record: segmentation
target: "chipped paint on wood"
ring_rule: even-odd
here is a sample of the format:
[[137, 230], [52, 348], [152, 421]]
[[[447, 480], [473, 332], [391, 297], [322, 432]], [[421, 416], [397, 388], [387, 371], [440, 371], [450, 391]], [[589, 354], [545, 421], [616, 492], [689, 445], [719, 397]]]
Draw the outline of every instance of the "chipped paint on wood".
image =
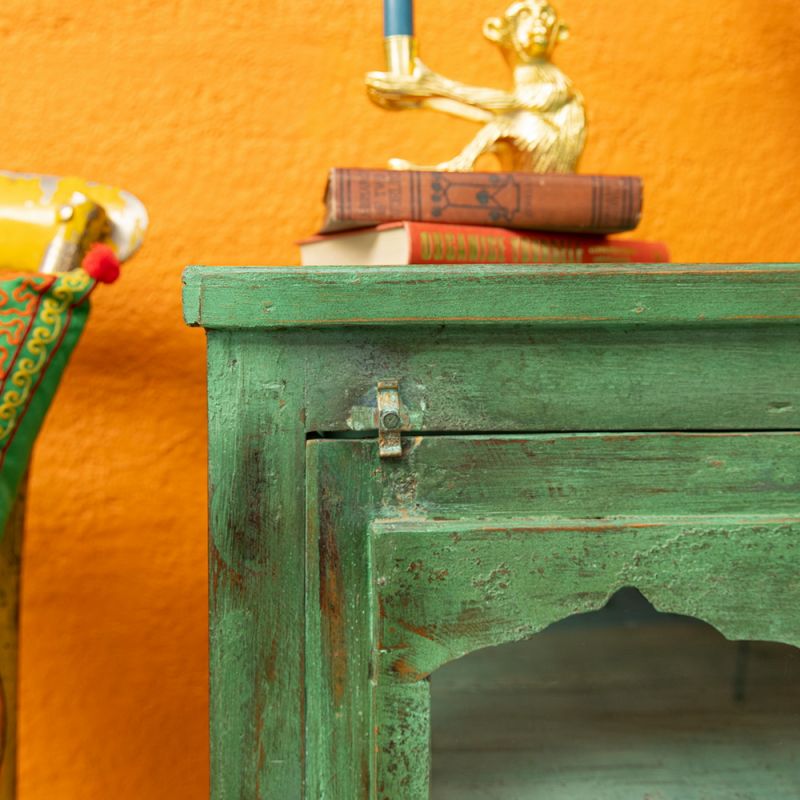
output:
[[605, 324], [705, 326], [745, 321], [758, 324], [767, 322], [790, 323], [800, 321], [800, 267], [794, 264], [732, 265], [640, 265], [448, 265], [424, 266], [226, 268], [189, 267], [184, 273], [184, 315], [188, 324], [220, 329], [396, 325], [410, 326], [477, 325], [496, 327], [505, 324], [576, 326]]
[[[427, 673], [470, 649], [529, 635], [551, 619], [599, 605], [618, 585], [637, 584], [659, 607], [708, 618], [729, 636], [752, 636], [800, 643], [797, 568], [800, 372], [787, 368], [800, 356], [800, 268], [796, 265], [604, 267], [506, 267], [189, 270], [186, 274], [186, 319], [209, 330], [211, 787], [213, 800], [426, 798], [428, 778]], [[396, 375], [412, 433], [403, 437], [403, 458], [380, 461], [375, 441], [315, 437], [371, 429], [377, 380]]]
[[[680, 327], [540, 328], [523, 326], [492, 330], [491, 335], [464, 328], [393, 331], [373, 329], [368, 335], [350, 330], [294, 331], [283, 334], [303, 350], [309, 382], [306, 392], [307, 426], [312, 431], [375, 430], [376, 381], [387, 374], [400, 376], [400, 396], [409, 415], [409, 428], [415, 432], [599, 430], [725, 430], [800, 429], [800, 371], [786, 370], [786, 364], [800, 363], [800, 326], [744, 325], [693, 330]], [[347, 378], [329, 367], [331, 363], [347, 365]]]
[[209, 333], [210, 567], [210, 649], [211, 797], [221, 798], [303, 797], [304, 706], [303, 631], [296, 621], [303, 618], [304, 546], [303, 486], [296, 476], [303, 474], [304, 436], [298, 415], [284, 410], [301, 405], [300, 384], [290, 380], [274, 382], [287, 356], [279, 343], [247, 342], [226, 333]]
[[[336, 506], [335, 527], [349, 542], [370, 542], [371, 593], [352, 583], [353, 603], [369, 598], [372, 628], [349, 626], [368, 636], [375, 666], [370, 675], [377, 751], [373, 767], [373, 793], [319, 794], [330, 797], [426, 798], [429, 768], [426, 677], [438, 667], [477, 648], [525, 638], [563, 617], [600, 607], [616, 589], [632, 585], [640, 589], [658, 609], [704, 618], [730, 638], [766, 639], [800, 645], [800, 582], [796, 579], [800, 529], [800, 434], [779, 432], [712, 434], [587, 434], [423, 437], [398, 462], [380, 462], [375, 441], [310, 441], [308, 468], [317, 475], [315, 493]], [[330, 719], [324, 730], [339, 742], [341, 719]], [[349, 702], [357, 704], [358, 680], [348, 688]], [[364, 484], [374, 485], [371, 500], [364, 492]], [[312, 506], [310, 519], [326, 517]]]
[[[380, 589], [384, 611], [380, 634], [387, 653], [385, 669], [399, 681], [418, 681], [447, 662], [482, 647], [527, 638], [564, 617], [600, 608], [617, 589], [634, 585], [661, 611], [691, 615], [709, 622], [730, 639], [766, 639], [800, 646], [800, 615], [787, 611], [800, 609], [800, 585], [797, 579], [797, 564], [800, 559], [800, 517], [708, 517], [672, 517], [643, 524], [621, 519], [604, 530], [588, 521], [548, 527], [546, 520], [508, 522], [507, 527], [471, 522], [392, 524], [376, 532], [376, 574], [382, 578]], [[410, 574], [408, 564], [424, 560], [424, 566]], [[416, 631], [409, 632], [408, 618], [415, 620]], [[771, 564], [769, 572], [759, 570], [762, 564]], [[432, 577], [447, 572], [445, 580]]]
[[374, 506], [376, 489], [371, 473], [374, 465], [365, 461], [340, 462], [327, 456], [336, 443], [316, 440], [308, 443], [306, 497], [308, 513], [306, 555], [306, 736], [307, 740], [306, 793], [307, 798], [369, 798], [373, 783], [374, 735], [373, 689], [374, 659], [374, 627], [367, 530], [369, 507]]
[[378, 731], [375, 800], [428, 800], [431, 756], [430, 747], [430, 687], [428, 682], [423, 680], [416, 683], [387, 683], [378, 696], [379, 705], [377, 715], [380, 721]]

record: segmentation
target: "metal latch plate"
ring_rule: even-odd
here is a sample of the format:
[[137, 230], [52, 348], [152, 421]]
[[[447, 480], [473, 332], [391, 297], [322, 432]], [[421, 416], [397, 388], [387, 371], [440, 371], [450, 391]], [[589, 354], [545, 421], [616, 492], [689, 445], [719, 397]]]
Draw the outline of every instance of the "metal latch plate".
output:
[[377, 421], [379, 445], [379, 453], [381, 458], [395, 458], [402, 456], [401, 433], [404, 423], [399, 394], [399, 382], [395, 380], [382, 380], [377, 383]]

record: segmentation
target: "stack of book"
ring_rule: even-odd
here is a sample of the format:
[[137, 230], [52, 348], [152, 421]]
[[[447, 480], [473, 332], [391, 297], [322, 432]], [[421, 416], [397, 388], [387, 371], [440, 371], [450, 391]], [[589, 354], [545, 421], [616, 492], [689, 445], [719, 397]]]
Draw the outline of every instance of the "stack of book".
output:
[[300, 242], [301, 262], [304, 266], [481, 263], [563, 263], [668, 262], [668, 250], [663, 243], [614, 238], [607, 235], [635, 229], [642, 210], [642, 183], [639, 177], [507, 172], [464, 173], [337, 168], [330, 171], [325, 195], [326, 217], [319, 234]]

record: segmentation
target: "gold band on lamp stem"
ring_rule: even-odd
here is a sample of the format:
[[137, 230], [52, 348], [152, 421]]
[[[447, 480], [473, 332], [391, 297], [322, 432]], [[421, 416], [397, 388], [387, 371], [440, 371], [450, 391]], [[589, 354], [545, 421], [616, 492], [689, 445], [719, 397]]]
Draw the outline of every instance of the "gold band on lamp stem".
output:
[[394, 74], [411, 75], [414, 70], [415, 61], [417, 54], [417, 42], [415, 36], [401, 35], [386, 36], [384, 42], [387, 71]]

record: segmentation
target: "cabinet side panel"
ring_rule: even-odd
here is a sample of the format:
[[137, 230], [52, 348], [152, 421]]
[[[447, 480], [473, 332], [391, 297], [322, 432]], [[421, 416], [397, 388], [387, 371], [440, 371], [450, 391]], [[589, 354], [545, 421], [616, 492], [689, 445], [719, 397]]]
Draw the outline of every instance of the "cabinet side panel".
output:
[[209, 332], [208, 345], [210, 500], [209, 570], [210, 582], [211, 796], [213, 800], [259, 800], [303, 797], [304, 634], [304, 432], [302, 422], [303, 376], [299, 366], [276, 336], [239, 334], [235, 332]]

